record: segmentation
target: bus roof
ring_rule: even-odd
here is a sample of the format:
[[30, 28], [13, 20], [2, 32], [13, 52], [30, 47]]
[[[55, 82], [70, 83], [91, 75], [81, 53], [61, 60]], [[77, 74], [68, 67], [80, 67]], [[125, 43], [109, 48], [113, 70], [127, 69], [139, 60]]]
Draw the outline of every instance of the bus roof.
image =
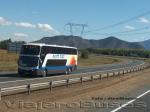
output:
[[47, 46], [58, 47], [69, 48], [78, 49], [76, 47], [64, 46], [58, 45], [54, 45], [42, 43], [28, 43], [23, 45], [30, 45], [43, 46]]

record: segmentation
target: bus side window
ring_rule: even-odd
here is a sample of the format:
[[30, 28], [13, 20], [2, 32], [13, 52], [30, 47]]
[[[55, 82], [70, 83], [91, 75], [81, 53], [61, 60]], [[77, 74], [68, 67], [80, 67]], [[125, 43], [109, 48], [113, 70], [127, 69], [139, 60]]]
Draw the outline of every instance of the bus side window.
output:
[[54, 60], [50, 59], [48, 60], [47, 61], [46, 66], [66, 66], [66, 64], [67, 60]]
[[52, 47], [52, 54], [55, 54], [55, 47]]

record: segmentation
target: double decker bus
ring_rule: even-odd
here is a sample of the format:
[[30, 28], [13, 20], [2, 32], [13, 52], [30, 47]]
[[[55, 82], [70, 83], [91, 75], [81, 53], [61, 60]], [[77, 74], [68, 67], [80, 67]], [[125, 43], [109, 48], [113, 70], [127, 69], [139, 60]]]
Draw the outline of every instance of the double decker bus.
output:
[[63, 73], [68, 74], [77, 69], [77, 64], [78, 52], [76, 47], [63, 46], [53, 45], [44, 44], [36, 43], [27, 43], [29, 44], [24, 44], [21, 49], [20, 56], [19, 54], [18, 67], [18, 74], [22, 75], [29, 74], [34, 75], [41, 75], [44, 77], [48, 75], [49, 74]]

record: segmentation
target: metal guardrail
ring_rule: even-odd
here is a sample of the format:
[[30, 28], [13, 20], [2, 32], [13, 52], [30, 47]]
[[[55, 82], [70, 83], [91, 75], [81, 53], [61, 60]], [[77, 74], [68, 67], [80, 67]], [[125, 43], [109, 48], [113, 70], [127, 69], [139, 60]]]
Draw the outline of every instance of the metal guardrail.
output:
[[51, 93], [52, 89], [53, 88], [59, 86], [64, 86], [69, 87], [70, 84], [77, 83], [81, 83], [81, 85], [84, 81], [88, 81], [90, 80], [92, 81], [97, 79], [102, 80], [104, 78], [109, 79], [109, 77], [113, 77], [122, 75], [133, 72], [139, 71], [147, 68], [150, 67], [150, 65], [148, 64], [141, 64], [133, 67], [128, 67], [123, 69], [109, 70], [103, 72], [101, 71], [92, 72], [86, 73], [82, 73], [79, 75], [71, 75], [61, 78], [56, 78], [56, 80], [55, 81], [52, 77], [52, 79], [46, 82], [36, 83], [30, 83], [22, 85], [9, 87], [3, 87], [5, 88], [1, 87], [0, 90], [0, 101], [2, 98], [2, 96], [7, 95], [20, 93], [24, 92], [23, 93], [27, 92], [28, 94], [28, 95], [32, 92], [30, 91], [36, 90], [49, 88]]

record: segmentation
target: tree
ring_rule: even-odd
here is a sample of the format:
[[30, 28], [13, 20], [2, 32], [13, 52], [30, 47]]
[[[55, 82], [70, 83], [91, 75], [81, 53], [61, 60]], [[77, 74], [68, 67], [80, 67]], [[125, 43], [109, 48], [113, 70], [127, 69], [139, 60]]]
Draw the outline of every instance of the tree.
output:
[[89, 54], [88, 50], [81, 50], [81, 58], [87, 59], [89, 55]]
[[0, 49], [7, 49], [9, 43], [12, 42], [11, 39], [6, 39], [8, 40], [4, 40], [0, 42]]

